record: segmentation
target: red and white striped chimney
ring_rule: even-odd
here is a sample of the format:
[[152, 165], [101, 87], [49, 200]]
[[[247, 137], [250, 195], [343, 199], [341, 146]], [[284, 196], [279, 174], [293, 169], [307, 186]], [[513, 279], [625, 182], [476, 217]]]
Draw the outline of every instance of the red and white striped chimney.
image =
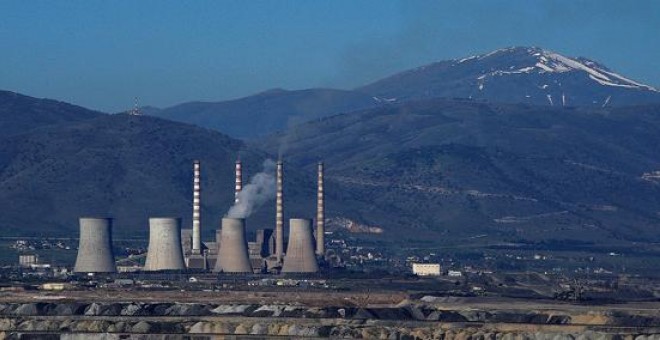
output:
[[239, 193], [241, 192], [242, 188], [242, 164], [240, 158], [236, 160], [235, 167], [235, 203], [236, 205], [239, 201]]
[[200, 179], [200, 160], [195, 160], [193, 164], [193, 172], [194, 170], [193, 179], [193, 220], [192, 224], [193, 234], [192, 239], [192, 254], [201, 254], [201, 249], [200, 210], [200, 200], [201, 196]]
[[318, 164], [317, 195], [317, 211], [316, 222], [317, 226], [316, 233], [316, 254], [319, 256], [324, 256], [325, 252], [324, 245], [324, 227], [325, 223], [324, 202], [324, 165], [321, 161]]
[[283, 249], [284, 245], [283, 238], [283, 164], [281, 160], [277, 161], [276, 180], [277, 187], [276, 194], [276, 255], [278, 263], [282, 263], [283, 257]]

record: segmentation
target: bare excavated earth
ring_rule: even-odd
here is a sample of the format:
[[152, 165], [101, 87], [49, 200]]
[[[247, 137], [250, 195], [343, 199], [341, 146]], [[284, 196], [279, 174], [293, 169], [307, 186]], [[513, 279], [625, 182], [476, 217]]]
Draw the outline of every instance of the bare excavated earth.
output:
[[200, 339], [289, 337], [300, 338], [440, 339], [627, 339], [633, 340], [660, 339], [660, 302], [607, 305], [572, 304], [553, 301], [494, 298], [467, 298], [424, 296], [416, 298], [403, 293], [284, 292], [220, 292], [68, 291], [59, 293], [32, 292], [6, 293], [0, 297], [0, 339], [30, 339], [35, 338], [72, 339], [188, 339], [193, 335], [200, 335]]

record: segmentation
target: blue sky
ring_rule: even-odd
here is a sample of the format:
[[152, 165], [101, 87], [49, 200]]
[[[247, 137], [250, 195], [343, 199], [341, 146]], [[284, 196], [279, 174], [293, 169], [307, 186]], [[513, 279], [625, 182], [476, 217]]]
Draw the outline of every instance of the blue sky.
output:
[[398, 71], [439, 60], [462, 57], [508, 46], [539, 46], [571, 56], [586, 56], [601, 62], [623, 75], [660, 88], [660, 1], [559, 0], [483, 1], [287, 1], [132, 1], [127, 0], [109, 1], [81, 0], [51, 1], [4, 0], [0, 2], [0, 89], [61, 100], [112, 113], [130, 107], [136, 95], [141, 103], [163, 107], [191, 100], [213, 101], [239, 97], [277, 87], [289, 89], [316, 87], [352, 88]]

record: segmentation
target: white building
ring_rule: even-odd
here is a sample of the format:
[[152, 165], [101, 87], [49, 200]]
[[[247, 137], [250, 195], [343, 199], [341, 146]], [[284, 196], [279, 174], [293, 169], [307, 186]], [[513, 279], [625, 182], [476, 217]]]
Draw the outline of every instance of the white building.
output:
[[440, 264], [434, 263], [413, 263], [412, 266], [413, 274], [420, 276], [438, 276], [442, 273], [441, 272]]
[[22, 267], [30, 267], [30, 266], [38, 263], [38, 255], [19, 255], [19, 265]]
[[449, 270], [448, 272], [448, 276], [451, 277], [463, 277], [462, 272], [453, 270]]

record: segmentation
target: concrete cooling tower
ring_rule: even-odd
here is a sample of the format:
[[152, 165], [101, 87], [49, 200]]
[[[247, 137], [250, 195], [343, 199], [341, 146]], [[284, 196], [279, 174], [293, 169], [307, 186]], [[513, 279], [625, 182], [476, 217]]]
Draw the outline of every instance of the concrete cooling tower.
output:
[[246, 238], [245, 220], [236, 218], [222, 218], [222, 229], [219, 252], [214, 272], [237, 273], [252, 273], [253, 271], [249, 258], [248, 246]]
[[74, 268], [74, 272], [83, 273], [105, 273], [116, 272], [116, 269], [112, 247], [112, 219], [108, 218], [79, 218], [80, 228], [80, 236], [79, 245], [76, 262]]
[[149, 221], [150, 230], [148, 251], [144, 268], [145, 271], [178, 270], [186, 270], [181, 242], [181, 218], [150, 218]]
[[312, 227], [312, 221], [309, 219], [290, 219], [289, 240], [282, 270], [283, 273], [310, 273], [317, 272], [319, 269], [314, 250], [314, 241]]

